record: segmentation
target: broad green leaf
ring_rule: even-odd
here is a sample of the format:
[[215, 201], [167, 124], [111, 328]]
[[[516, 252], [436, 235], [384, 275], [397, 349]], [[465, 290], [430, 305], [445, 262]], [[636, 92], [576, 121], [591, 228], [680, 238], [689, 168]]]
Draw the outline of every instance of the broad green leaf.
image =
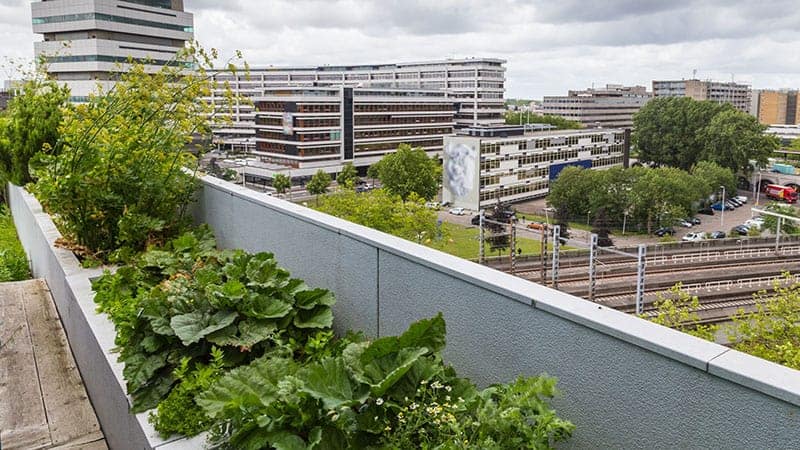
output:
[[320, 362], [312, 364], [298, 371], [298, 376], [304, 383], [302, 390], [322, 401], [326, 409], [336, 409], [342, 406], [351, 406], [364, 401], [369, 395], [369, 387], [351, 378], [342, 358], [327, 358]]
[[189, 313], [175, 316], [171, 319], [170, 324], [175, 333], [181, 340], [184, 345], [189, 345], [200, 341], [200, 339], [213, 332], [221, 329], [231, 324], [238, 317], [238, 313], [234, 311], [219, 311], [212, 315], [199, 311]]
[[277, 450], [306, 450], [306, 443], [302, 438], [292, 433], [284, 431], [269, 433], [266, 438], [266, 441], [270, 444]]
[[302, 309], [311, 309], [318, 305], [331, 306], [335, 303], [335, 299], [333, 293], [326, 289], [315, 289], [311, 290], [307, 290], [294, 293], [295, 302], [295, 306]]
[[233, 323], [221, 329], [211, 333], [206, 336], [207, 340], [212, 343], [223, 346], [238, 346], [238, 336], [237, 338], [238, 326], [234, 323]]
[[296, 370], [296, 364], [293, 360], [286, 358], [270, 358], [266, 357], [255, 360], [249, 365], [234, 369], [220, 379], [209, 389], [199, 395], [195, 399], [196, 403], [212, 418], [217, 418], [226, 408], [237, 409], [247, 407], [261, 407], [269, 404], [276, 400], [278, 382], [288, 375], [293, 374]]
[[174, 376], [169, 371], [163, 371], [160, 375], [156, 377], [149, 383], [131, 394], [133, 398], [133, 403], [131, 409], [134, 413], [142, 412], [156, 407], [161, 400], [169, 393], [175, 380]]
[[237, 280], [229, 280], [223, 284], [220, 294], [230, 299], [242, 299], [247, 292], [247, 290], [244, 284]]
[[408, 330], [399, 337], [399, 345], [401, 348], [412, 347], [426, 347], [432, 352], [438, 353], [445, 347], [446, 337], [446, 326], [441, 312], [431, 319], [424, 319], [416, 322], [411, 325]]
[[329, 328], [332, 326], [333, 316], [331, 308], [327, 306], [319, 306], [312, 310], [299, 310], [295, 316], [293, 322], [296, 327], [301, 328]]
[[[394, 354], [387, 355], [367, 362], [363, 364], [362, 372], [370, 382], [372, 394], [375, 396], [382, 396], [409, 371], [414, 364], [419, 358], [428, 353], [428, 348], [405, 348]], [[365, 355], [362, 355], [362, 362]]]
[[248, 319], [239, 323], [239, 341], [237, 345], [248, 348], [271, 337], [275, 331], [277, 327], [274, 321], [270, 320], [258, 320]]
[[267, 295], [251, 292], [245, 299], [247, 306], [241, 310], [244, 315], [251, 317], [261, 319], [279, 318], [287, 316], [292, 310], [292, 305], [288, 303]]
[[149, 381], [158, 370], [166, 365], [166, 355], [162, 354], [147, 356], [141, 353], [137, 353], [121, 361], [125, 364], [123, 371], [123, 375], [127, 383], [128, 392], [132, 392], [138, 390]]
[[199, 269], [194, 272], [194, 276], [198, 284], [202, 287], [208, 286], [214, 284], [220, 284], [222, 280], [218, 267], [211, 267], [204, 267]]

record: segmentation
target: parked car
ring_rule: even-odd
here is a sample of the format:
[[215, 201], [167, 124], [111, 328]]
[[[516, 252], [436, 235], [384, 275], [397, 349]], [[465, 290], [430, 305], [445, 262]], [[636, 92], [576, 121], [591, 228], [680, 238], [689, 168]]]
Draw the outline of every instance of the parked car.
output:
[[690, 232], [683, 236], [681, 240], [687, 242], [691, 242], [700, 241], [704, 240], [704, 233], [700, 232]]
[[462, 207], [458, 207], [456, 208], [451, 208], [449, 211], [450, 214], [455, 215], [464, 215], [465, 213], [465, 209]]
[[732, 229], [732, 234], [735, 233], [741, 236], [745, 236], [748, 235], [749, 229], [747, 226], [743, 225], [738, 225]]
[[763, 225], [763, 220], [760, 221], [755, 219], [750, 219], [746, 221], [745, 221], [743, 225], [745, 225], [749, 229], [754, 228], [760, 231]]
[[438, 209], [440, 205], [439, 202], [431, 201], [425, 203], [425, 207], [427, 208], [434, 209]]
[[683, 227], [689, 228], [693, 226], [693, 225], [690, 221], [683, 219], [681, 219], [677, 221], [677, 224]]
[[[717, 202], [713, 204], [712, 203], [711, 208], [714, 210], [721, 211], [723, 210], [723, 206], [721, 202]], [[726, 203], [724, 207], [725, 210], [733, 210], [734, 208], [728, 204]]]
[[714, 214], [714, 210], [712, 209], [713, 208], [709, 206], [699, 210], [698, 213], [701, 214], [705, 215], [709, 215], [713, 216]]
[[737, 197], [733, 197], [738, 200], [744, 204], [746, 204], [748, 201], [748, 197], [744, 196], [735, 196]]
[[709, 234], [709, 238], [714, 239], [723, 239], [726, 237], [726, 233], [722, 231], [714, 231]]
[[701, 219], [695, 216], [696, 217], [692, 217], [689, 219], [686, 220], [690, 222], [694, 225], [700, 225], [701, 223]]
[[731, 199], [726, 200], [731, 203], [736, 207], [739, 207], [743, 205], [744, 203], [740, 201], [735, 198], [731, 198]]
[[534, 221], [527, 224], [527, 228], [537, 230], [544, 230], [546, 225], [540, 222], [538, 222]]
[[662, 237], [666, 235], [674, 235], [675, 231], [672, 227], [661, 227], [654, 232], [654, 236], [655, 235], [659, 237]]
[[476, 215], [471, 218], [471, 224], [477, 226], [481, 225], [480, 224], [480, 215]]

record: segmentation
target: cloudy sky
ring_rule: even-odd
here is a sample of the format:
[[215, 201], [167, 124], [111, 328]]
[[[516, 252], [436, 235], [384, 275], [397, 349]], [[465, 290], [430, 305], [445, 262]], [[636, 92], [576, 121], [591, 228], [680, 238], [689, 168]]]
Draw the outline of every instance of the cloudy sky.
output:
[[[206, 47], [214, 47], [227, 55], [239, 48], [252, 66], [384, 63], [456, 57], [497, 57], [507, 59], [507, 98], [534, 98], [609, 83], [650, 85], [652, 79], [690, 78], [696, 68], [698, 78], [730, 81], [732, 73], [736, 81], [751, 83], [756, 88], [800, 88], [800, 2], [796, 0], [527, 0], [184, 0], [186, 10], [195, 13], [196, 38]], [[32, 41], [38, 38], [31, 33], [29, 1], [0, 0], [0, 57], [32, 57]], [[9, 77], [0, 71], [0, 79]]]

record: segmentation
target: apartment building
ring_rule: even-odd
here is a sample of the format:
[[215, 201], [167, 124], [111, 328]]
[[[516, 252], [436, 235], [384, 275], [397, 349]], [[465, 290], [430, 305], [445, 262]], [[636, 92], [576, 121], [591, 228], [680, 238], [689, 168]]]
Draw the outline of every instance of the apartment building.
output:
[[[215, 76], [216, 88], [209, 101], [220, 102], [227, 88], [242, 97], [253, 99], [273, 88], [282, 87], [355, 87], [391, 89], [441, 90], [456, 106], [456, 127], [485, 125], [491, 126], [504, 124], [505, 60], [488, 58], [467, 58], [405, 63], [343, 66], [279, 67], [250, 68], [249, 73], [237, 73], [223, 72]], [[254, 106], [246, 101], [242, 101], [230, 110], [218, 111], [216, 116], [230, 120], [214, 127], [215, 143], [221, 147], [236, 147], [254, 136]]]
[[707, 100], [722, 104], [729, 103], [742, 112], [749, 113], [751, 105], [751, 90], [749, 85], [732, 82], [720, 82], [705, 80], [690, 79], [689, 80], [652, 81], [653, 95], [657, 97], [688, 97], [698, 100]]
[[644, 86], [626, 86], [609, 84], [604, 88], [597, 89], [593, 88], [580, 91], [569, 91], [567, 96], [545, 96], [542, 104], [543, 114], [552, 115], [579, 122], [588, 128], [633, 128], [633, 116], [652, 98], [652, 94], [648, 92]]
[[792, 125], [800, 123], [800, 105], [798, 102], [798, 90], [760, 90], [753, 93], [756, 115], [760, 123], [768, 125]]
[[372, 165], [387, 153], [395, 152], [400, 143], [422, 148], [431, 154], [441, 154], [444, 138], [454, 134], [456, 105], [443, 90], [408, 90], [362, 87], [286, 87], [268, 89], [260, 96], [253, 98], [255, 132], [250, 153], [259, 157], [261, 161], [299, 169], [319, 168], [336, 173], [344, 163], [353, 163], [356, 167]]
[[33, 32], [43, 35], [44, 41], [34, 43], [35, 55], [45, 57], [50, 75], [70, 86], [73, 101], [85, 101], [89, 93], [95, 91], [99, 85], [104, 90], [110, 89], [120, 74], [128, 70], [128, 58], [141, 62], [146, 62], [146, 70], [154, 72], [166, 64], [174, 64], [176, 52], [193, 38], [193, 15], [183, 10], [183, 0], [45, 0], [32, 3]]
[[522, 127], [497, 127], [492, 131], [484, 129], [460, 129], [458, 135], [445, 138], [442, 201], [451, 203], [455, 206], [475, 210], [492, 206], [498, 203], [513, 203], [547, 195], [550, 184], [566, 166], [578, 166], [593, 170], [625, 165], [630, 146], [630, 130], [620, 129], [565, 130], [534, 132], [524, 132]]

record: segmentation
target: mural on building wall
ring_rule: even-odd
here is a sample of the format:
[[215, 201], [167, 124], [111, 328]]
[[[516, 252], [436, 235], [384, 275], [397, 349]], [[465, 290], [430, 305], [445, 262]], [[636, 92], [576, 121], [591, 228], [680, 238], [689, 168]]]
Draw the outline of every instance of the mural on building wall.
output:
[[476, 150], [462, 143], [454, 142], [450, 142], [445, 149], [446, 156], [444, 164], [444, 169], [446, 173], [446, 181], [451, 192], [457, 197], [464, 197], [468, 196], [475, 186], [474, 180], [476, 172]]

